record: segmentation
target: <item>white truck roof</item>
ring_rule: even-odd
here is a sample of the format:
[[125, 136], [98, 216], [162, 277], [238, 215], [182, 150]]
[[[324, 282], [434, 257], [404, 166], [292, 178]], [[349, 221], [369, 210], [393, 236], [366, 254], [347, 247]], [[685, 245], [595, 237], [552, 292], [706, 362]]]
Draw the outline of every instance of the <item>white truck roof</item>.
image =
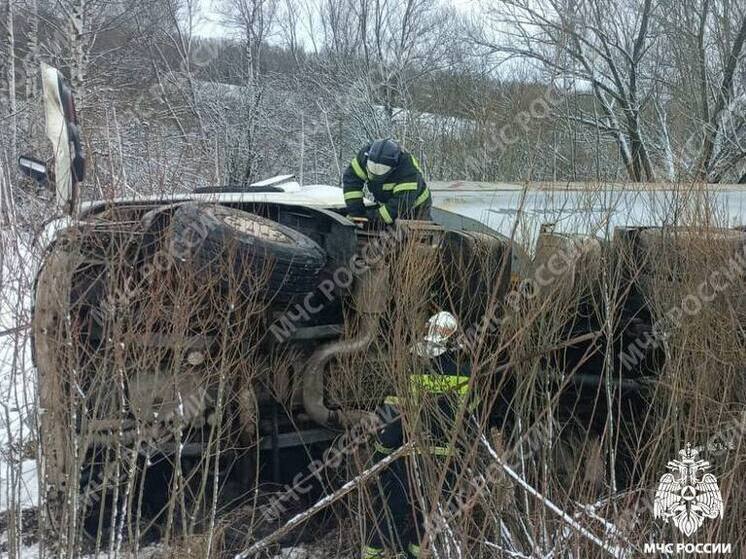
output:
[[[313, 185], [301, 187], [295, 182], [276, 185], [284, 190], [280, 192], [246, 192], [192, 193], [157, 194], [144, 196], [125, 197], [106, 200], [100, 200], [84, 202], [81, 207], [82, 213], [103, 204], [115, 204], [130, 202], [160, 202], [167, 203], [188, 200], [223, 203], [262, 202], [267, 202], [328, 208], [345, 208], [345, 203], [342, 188], [326, 185]], [[266, 186], [257, 183], [251, 186]]]

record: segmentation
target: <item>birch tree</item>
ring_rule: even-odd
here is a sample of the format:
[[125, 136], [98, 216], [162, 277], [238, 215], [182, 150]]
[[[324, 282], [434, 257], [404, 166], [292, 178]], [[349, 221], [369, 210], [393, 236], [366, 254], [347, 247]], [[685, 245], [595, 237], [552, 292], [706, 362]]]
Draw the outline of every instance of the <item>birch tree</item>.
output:
[[38, 0], [26, 0], [26, 4], [25, 8], [27, 25], [26, 46], [26, 51], [23, 61], [23, 66], [25, 77], [25, 97], [30, 100], [35, 98], [38, 94], [37, 77], [40, 62], [39, 55], [39, 23], [40, 17]]
[[236, 133], [236, 137], [228, 140], [227, 172], [230, 182], [236, 184], [250, 184], [255, 178], [261, 152], [257, 145], [261, 114], [261, 107], [264, 100], [265, 87], [261, 78], [262, 70], [262, 55], [266, 42], [273, 30], [278, 4], [276, 0], [226, 0], [222, 9], [227, 23], [234, 29], [242, 47], [243, 57], [241, 67], [237, 69], [241, 84], [244, 89], [240, 115], [228, 115], [230, 128]]
[[[737, 71], [743, 55], [746, 38], [746, 13], [727, 2], [720, 4], [720, 13], [709, 14], [709, 2], [705, 1], [698, 39], [698, 61], [700, 69], [700, 81], [702, 136], [702, 144], [698, 164], [699, 178], [706, 181], [719, 182], [723, 176], [734, 168], [746, 155], [746, 123], [743, 118], [746, 107], [746, 92], [742, 84], [736, 84]], [[722, 73], [717, 78], [709, 75], [704, 43], [705, 28], [709, 16], [724, 23], [727, 19], [728, 25], [721, 25], [719, 30], [725, 47], [725, 55], [722, 61]], [[746, 174], [742, 174], [740, 181], [746, 179]], [[735, 23], [731, 31], [730, 22]]]
[[10, 118], [10, 160], [14, 162], [17, 149], [17, 127], [16, 70], [15, 59], [16, 55], [15, 32], [15, 4], [16, 0], [8, 0], [5, 12], [5, 17], [3, 22], [5, 41], [5, 67], [6, 91], [8, 103], [8, 108], [7, 113]]
[[616, 142], [622, 162], [631, 181], [655, 181], [655, 172], [645, 125], [642, 115], [651, 97], [651, 83], [646, 71], [651, 48], [660, 37], [655, 20], [658, 4], [652, 0], [548, 0], [544, 2], [529, 0], [505, 0], [500, 7], [486, 6], [484, 14], [499, 33], [475, 38], [478, 44], [506, 57], [533, 61], [549, 81], [569, 80], [591, 92], [599, 109], [598, 114], [580, 108], [570, 117], [578, 124], [599, 129]]
[[[127, 56], [139, 37], [136, 27], [131, 23], [137, 19], [139, 13], [157, 2], [146, 0], [56, 0], [54, 5], [56, 18], [45, 18], [45, 23], [51, 26], [63, 40], [64, 52], [58, 53], [52, 48], [51, 56], [66, 70], [80, 107], [84, 110], [86, 93], [94, 88], [97, 83], [111, 83], [113, 77], [121, 77], [122, 69], [121, 60]], [[91, 71], [94, 66], [104, 68], [104, 72]], [[107, 37], [116, 37], [116, 41], [103, 41]]]

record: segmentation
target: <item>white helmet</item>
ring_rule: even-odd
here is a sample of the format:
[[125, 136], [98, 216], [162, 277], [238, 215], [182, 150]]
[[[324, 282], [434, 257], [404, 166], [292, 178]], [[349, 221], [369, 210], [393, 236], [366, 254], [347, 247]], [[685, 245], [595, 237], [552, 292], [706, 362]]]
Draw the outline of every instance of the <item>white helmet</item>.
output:
[[423, 342], [417, 344], [416, 351], [420, 356], [431, 357], [437, 357], [448, 351], [448, 340], [458, 331], [458, 321], [452, 314], [446, 311], [440, 311], [427, 320], [428, 330]]

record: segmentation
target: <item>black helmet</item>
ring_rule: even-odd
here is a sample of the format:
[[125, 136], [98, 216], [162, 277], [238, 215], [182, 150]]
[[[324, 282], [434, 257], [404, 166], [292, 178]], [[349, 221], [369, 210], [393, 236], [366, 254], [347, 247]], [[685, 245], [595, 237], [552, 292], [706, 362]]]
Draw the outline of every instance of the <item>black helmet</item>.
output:
[[398, 163], [402, 152], [400, 145], [395, 141], [389, 138], [384, 139], [377, 139], [371, 145], [367, 153], [367, 168], [368, 174], [371, 179], [382, 179], [389, 175]]

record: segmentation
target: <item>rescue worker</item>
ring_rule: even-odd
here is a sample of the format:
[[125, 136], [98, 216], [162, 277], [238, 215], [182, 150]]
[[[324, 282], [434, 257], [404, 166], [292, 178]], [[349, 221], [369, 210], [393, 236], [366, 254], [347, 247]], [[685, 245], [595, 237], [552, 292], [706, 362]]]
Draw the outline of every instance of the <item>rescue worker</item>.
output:
[[[399, 143], [389, 138], [375, 140], [361, 149], [344, 172], [343, 179], [343, 190], [348, 213], [352, 218], [366, 218], [375, 224], [390, 225], [398, 218], [409, 219], [430, 220], [431, 195], [422, 174], [419, 163], [413, 155], [402, 149]], [[365, 209], [363, 186], [368, 188], [378, 205], [374, 207]]]
[[375, 508], [375, 516], [367, 522], [366, 538], [361, 555], [362, 559], [384, 559], [403, 552], [410, 558], [420, 557], [420, 543], [424, 535], [422, 516], [430, 511], [420, 511], [407, 462], [425, 454], [436, 459], [452, 456], [454, 451], [450, 444], [452, 424], [461, 407], [467, 404], [470, 369], [460, 356], [458, 349], [449, 347], [449, 340], [459, 327], [454, 316], [446, 312], [439, 312], [428, 321], [428, 333], [424, 340], [415, 347], [415, 353], [429, 360], [429, 369], [423, 374], [411, 374], [407, 397], [416, 400], [404, 403], [394, 396], [388, 397], [379, 411], [382, 421], [389, 421], [377, 435], [373, 460], [377, 463], [405, 443], [405, 435], [402, 425], [402, 414], [407, 410], [423, 410], [422, 417], [406, 418], [405, 422], [418, 436], [418, 443], [412, 456], [399, 458], [380, 474], [378, 484], [382, 506]]

